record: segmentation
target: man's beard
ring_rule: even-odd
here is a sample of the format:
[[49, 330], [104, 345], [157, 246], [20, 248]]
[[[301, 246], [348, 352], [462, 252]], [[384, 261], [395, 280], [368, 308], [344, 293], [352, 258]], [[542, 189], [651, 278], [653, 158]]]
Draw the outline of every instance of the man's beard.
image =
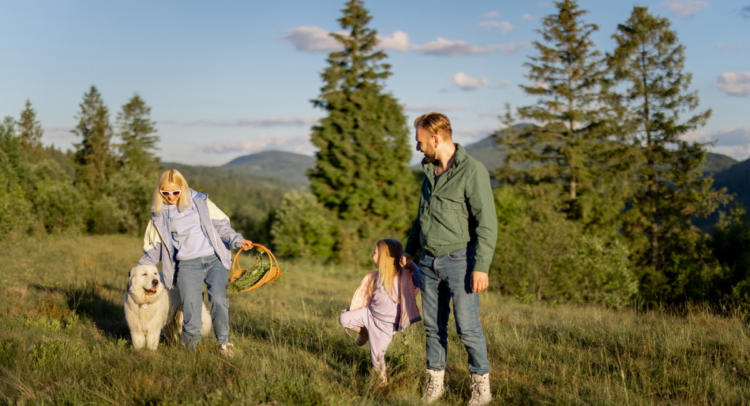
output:
[[437, 157], [435, 151], [423, 151], [425, 163], [432, 163], [436, 161], [437, 159]]

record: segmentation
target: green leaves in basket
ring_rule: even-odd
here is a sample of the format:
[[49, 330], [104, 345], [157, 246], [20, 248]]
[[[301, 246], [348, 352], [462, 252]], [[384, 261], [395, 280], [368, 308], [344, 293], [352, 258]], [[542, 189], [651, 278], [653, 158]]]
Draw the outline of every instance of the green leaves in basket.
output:
[[263, 261], [264, 251], [259, 251], [256, 255], [255, 264], [241, 276], [229, 285], [227, 290], [231, 292], [241, 292], [251, 287], [256, 283], [270, 270], [271, 266], [270, 261], [266, 262]]

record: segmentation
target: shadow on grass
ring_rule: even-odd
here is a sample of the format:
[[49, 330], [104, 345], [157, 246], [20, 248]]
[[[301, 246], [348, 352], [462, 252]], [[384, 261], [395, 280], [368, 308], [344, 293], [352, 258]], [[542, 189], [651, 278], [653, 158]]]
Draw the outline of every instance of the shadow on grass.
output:
[[[369, 351], [363, 351], [354, 344], [354, 339], [347, 336], [343, 328], [338, 331], [332, 332], [328, 329], [321, 329], [318, 320], [298, 320], [293, 323], [282, 323], [277, 319], [269, 318], [267, 314], [257, 313], [241, 310], [234, 310], [232, 326], [231, 327], [235, 334], [254, 338], [272, 345], [282, 345], [290, 349], [301, 349], [316, 356], [324, 356], [328, 365], [343, 376], [351, 376], [353, 369], [357, 376], [370, 376], [370, 362]], [[324, 334], [323, 340], [319, 339], [320, 334]]]
[[88, 280], [83, 285], [55, 288], [39, 285], [31, 285], [36, 289], [54, 294], [58, 293], [63, 296], [69, 309], [84, 318], [93, 321], [97, 328], [106, 335], [113, 338], [130, 340], [130, 333], [124, 315], [124, 309], [123, 305], [124, 295], [123, 289], [119, 289], [109, 284], [100, 284], [94, 280]]

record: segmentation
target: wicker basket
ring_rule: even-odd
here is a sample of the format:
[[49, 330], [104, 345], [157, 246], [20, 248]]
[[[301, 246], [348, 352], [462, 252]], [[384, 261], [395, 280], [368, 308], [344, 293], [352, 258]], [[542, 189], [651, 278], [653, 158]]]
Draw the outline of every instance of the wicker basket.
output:
[[[264, 251], [268, 255], [270, 262], [270, 269], [257, 281], [250, 287], [242, 291], [242, 292], [256, 289], [265, 284], [273, 281], [280, 277], [282, 273], [281, 269], [275, 256], [269, 249], [262, 245], [253, 243], [252, 246]], [[247, 271], [240, 268], [239, 261], [240, 253], [244, 250], [239, 250], [234, 259], [232, 266], [232, 275], [230, 281], [232, 283], [246, 273]]]

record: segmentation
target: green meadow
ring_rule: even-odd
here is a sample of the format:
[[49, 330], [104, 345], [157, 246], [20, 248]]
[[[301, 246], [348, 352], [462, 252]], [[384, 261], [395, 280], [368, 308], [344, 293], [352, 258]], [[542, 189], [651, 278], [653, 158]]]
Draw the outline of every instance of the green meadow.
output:
[[[122, 307], [128, 270], [140, 259], [140, 239], [121, 236], [82, 236], [74, 238], [45, 238], [5, 244], [0, 249], [0, 275], [0, 404], [207, 405], [254, 404], [280, 405], [355, 404], [405, 405], [418, 403], [424, 384], [424, 339], [422, 322], [397, 335], [386, 355], [390, 385], [380, 390], [370, 368], [368, 347], [357, 347], [336, 320], [368, 269], [282, 261], [287, 271], [280, 280], [255, 291], [230, 295], [231, 340], [238, 355], [228, 360], [217, 354], [215, 338], [203, 340], [194, 354], [163, 340], [157, 352], [133, 351]], [[493, 292], [482, 293], [482, 320], [493, 370], [491, 375], [494, 404], [530, 405], [565, 404], [605, 405], [622, 404], [645, 405], [689, 404], [722, 405], [750, 403], [750, 333], [745, 312], [729, 309], [718, 312], [695, 307], [677, 313], [664, 311], [611, 310], [599, 307], [557, 306], [523, 304]], [[462, 345], [451, 325], [445, 395], [440, 404], [449, 405], [466, 403], [470, 396], [470, 380]]]

